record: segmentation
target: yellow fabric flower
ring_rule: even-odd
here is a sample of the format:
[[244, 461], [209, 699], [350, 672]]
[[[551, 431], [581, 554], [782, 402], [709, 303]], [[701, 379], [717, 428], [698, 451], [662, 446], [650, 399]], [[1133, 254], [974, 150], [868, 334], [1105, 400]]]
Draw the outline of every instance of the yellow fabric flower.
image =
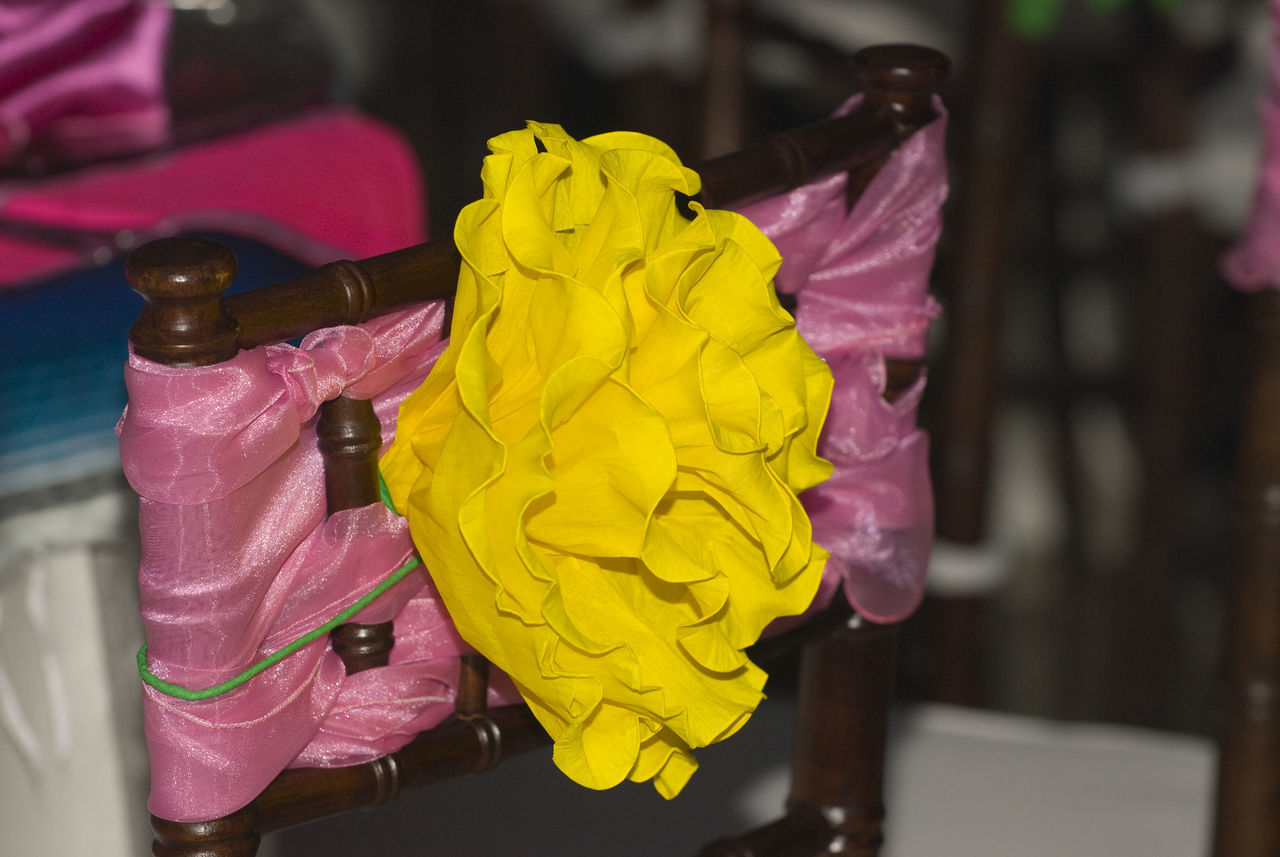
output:
[[596, 789], [650, 778], [667, 798], [677, 794], [697, 766], [689, 750], [725, 738], [742, 726], [761, 698], [766, 675], [742, 653], [773, 618], [803, 612], [815, 594], [826, 554], [812, 542], [809, 521], [795, 495], [830, 475], [814, 448], [832, 389], [827, 367], [802, 341], [771, 287], [780, 258], [768, 239], [740, 215], [691, 205], [692, 221], [680, 212], [675, 193], [695, 195], [701, 182], [665, 144], [644, 135], [616, 132], [576, 142], [557, 125], [534, 124], [493, 139], [482, 172], [485, 194], [460, 214], [454, 234], [463, 259], [449, 345], [429, 378], [402, 406], [395, 441], [381, 462], [388, 486], [462, 636], [509, 675], [555, 742], [554, 762], [575, 781]]

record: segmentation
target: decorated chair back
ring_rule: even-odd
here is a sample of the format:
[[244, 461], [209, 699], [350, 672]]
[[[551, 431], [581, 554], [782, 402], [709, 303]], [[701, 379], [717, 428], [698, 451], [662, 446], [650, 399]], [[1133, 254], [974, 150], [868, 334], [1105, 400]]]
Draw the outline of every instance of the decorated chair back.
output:
[[[127, 377], [131, 401], [119, 427], [125, 472], [139, 494], [143, 549], [139, 584], [148, 645], [139, 654], [153, 776], [151, 802], [157, 854], [254, 854], [262, 833], [346, 810], [384, 803], [404, 788], [480, 770], [555, 737], [557, 765], [582, 781], [595, 773], [591, 742], [509, 665], [490, 671], [503, 640], [458, 634], [457, 587], [436, 584], [439, 570], [413, 521], [424, 496], [391, 471], [383, 485], [378, 459], [397, 438], [420, 454], [396, 416], [438, 365], [462, 366], [444, 334], [470, 330], [483, 315], [484, 288], [453, 297], [460, 269], [478, 281], [489, 275], [475, 242], [437, 241], [356, 262], [334, 262], [303, 278], [236, 295], [222, 294], [235, 277], [235, 257], [210, 240], [174, 237], [143, 246], [130, 259], [127, 275], [147, 304], [132, 332]], [[835, 478], [808, 498], [814, 539], [833, 553], [810, 609], [822, 634], [805, 655], [801, 741], [789, 814], [774, 826], [716, 846], [718, 853], [787, 853], [798, 844], [846, 841], [871, 854], [879, 843], [881, 774], [892, 661], [892, 625], [918, 603], [931, 532], [924, 438], [914, 427], [925, 327], [935, 311], [925, 292], [946, 184], [935, 90], [945, 74], [946, 60], [931, 50], [899, 47], [868, 49], [856, 58], [867, 91], [829, 120], [703, 164], [692, 212], [736, 206], [777, 244], [784, 260], [778, 290], [793, 296], [799, 330], [834, 373], [835, 398], [819, 452], [835, 463]], [[678, 728], [668, 724], [635, 745], [627, 775], [676, 792], [693, 769]], [[713, 659], [722, 638], [744, 649], [733, 630], [682, 632], [680, 647]], [[590, 648], [543, 599], [544, 622], [562, 633], [560, 646]], [[769, 631], [777, 640], [798, 639], [811, 632], [784, 618]], [[497, 616], [521, 609], [516, 589], [499, 587]], [[539, 149], [561, 144], [551, 126], [535, 126]], [[457, 374], [464, 409], [485, 411], [469, 397], [465, 369]], [[738, 659], [707, 670], [728, 675], [756, 668]], [[784, 479], [798, 457], [787, 451], [771, 471]], [[709, 308], [710, 325], [737, 309], [727, 302]], [[840, 590], [855, 609], [828, 607]], [[468, 543], [482, 569], [489, 548]], [[706, 407], [734, 409], [713, 396]], [[660, 759], [648, 751], [668, 740]]]

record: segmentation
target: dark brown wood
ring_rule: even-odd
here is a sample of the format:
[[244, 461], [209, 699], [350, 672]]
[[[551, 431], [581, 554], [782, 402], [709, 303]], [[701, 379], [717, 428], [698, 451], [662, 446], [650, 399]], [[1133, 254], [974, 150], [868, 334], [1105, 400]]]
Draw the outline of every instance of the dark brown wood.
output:
[[330, 634], [333, 649], [342, 661], [349, 675], [365, 670], [388, 665], [394, 642], [394, 631], [393, 622], [389, 621], [381, 623], [365, 624], [352, 622], [343, 624], [334, 629]]
[[[700, 857], [799, 857], [827, 853], [875, 857], [882, 846], [885, 811], [883, 792], [884, 768], [894, 676], [897, 626], [872, 624], [854, 615], [847, 605], [836, 604], [815, 619], [813, 630], [806, 625], [791, 632], [782, 644], [806, 640], [802, 658], [796, 745], [793, 754], [792, 787], [784, 817], [774, 823], [709, 844]], [[767, 641], [752, 648], [752, 659], [763, 659], [777, 654], [775, 641]]]
[[1247, 393], [1233, 500], [1236, 526], [1234, 567], [1230, 569], [1231, 602], [1226, 625], [1228, 659], [1224, 691], [1213, 854], [1217, 857], [1257, 857], [1280, 854], [1280, 620], [1280, 473], [1280, 294], [1270, 290], [1255, 297], [1254, 317], [1256, 342], [1253, 373]]
[[991, 435], [999, 374], [998, 358], [1004, 290], [1011, 255], [1009, 223], [1018, 182], [1017, 166], [1022, 158], [1033, 89], [1033, 48], [1007, 29], [1003, 0], [984, 0], [976, 5], [975, 67], [971, 74], [971, 129], [959, 169], [965, 180], [955, 205], [955, 249], [949, 277], [948, 326], [939, 381], [939, 423], [943, 430], [936, 456], [935, 484], [938, 535], [960, 544], [977, 545], [985, 539]]
[[216, 242], [195, 238], [172, 238], [145, 244], [132, 253], [126, 264], [126, 276], [132, 287], [145, 301], [143, 312], [130, 330], [130, 339], [136, 354], [167, 365], [180, 366], [209, 365], [231, 359], [238, 351], [236, 320], [226, 311], [221, 294], [234, 281], [236, 262], [233, 252]]
[[151, 817], [157, 840], [152, 852], [159, 857], [253, 857], [261, 834], [349, 811], [374, 807], [393, 799], [404, 789], [426, 785], [485, 770], [505, 759], [550, 743], [546, 734], [525, 706], [512, 706], [495, 710], [486, 720], [485, 729], [466, 722], [451, 722], [420, 736], [400, 751], [365, 764], [338, 768], [287, 769], [248, 807], [224, 818], [206, 822], [184, 823]]
[[155, 836], [152, 847], [153, 857], [255, 857], [261, 840], [260, 817], [256, 804], [225, 817], [203, 822], [178, 822], [152, 816], [151, 821]]
[[828, 853], [833, 841], [832, 829], [821, 812], [811, 807], [796, 807], [778, 820], [744, 833], [711, 842], [699, 853], [699, 857], [763, 857], [767, 855], [802, 855], [806, 857]]
[[370, 401], [340, 396], [322, 405], [316, 428], [319, 450], [323, 456], [327, 507], [329, 514], [378, 502], [380, 498], [377, 465], [381, 442], [381, 425]]
[[[321, 405], [316, 427], [318, 447], [323, 459], [328, 514], [380, 502], [377, 457], [381, 447], [381, 426], [370, 401], [340, 396]], [[349, 674], [388, 664], [394, 641], [393, 622], [372, 624], [346, 623], [331, 631], [332, 644]]]
[[949, 62], [944, 55], [931, 49], [908, 45], [892, 45], [865, 49], [854, 56], [854, 66], [865, 86], [866, 98], [852, 113], [774, 136], [761, 144], [705, 162], [697, 168], [704, 184], [699, 199], [710, 207], [723, 208], [774, 195], [837, 172], [851, 171], [854, 199], [897, 144], [935, 116], [932, 99], [947, 73]]
[[460, 671], [455, 709], [456, 715], [464, 719], [485, 714], [488, 710], [487, 697], [490, 664], [483, 656], [475, 654], [460, 657]]
[[[131, 285], [148, 303], [130, 335], [137, 354], [173, 366], [209, 365], [228, 359], [241, 349], [296, 338], [318, 328], [355, 323], [417, 303], [451, 297], [462, 260], [451, 240], [431, 242], [354, 262], [338, 261], [294, 280], [219, 299], [218, 294], [234, 280], [235, 258], [224, 248], [204, 239], [172, 238], [148, 243], [131, 255], [127, 271]], [[702, 201], [718, 208], [786, 190], [841, 170], [854, 170], [853, 192], [860, 192], [871, 169], [877, 169], [896, 144], [933, 116], [932, 94], [946, 72], [947, 58], [934, 50], [903, 45], [863, 50], [854, 61], [868, 88], [863, 108], [848, 116], [829, 120], [779, 135], [762, 144], [702, 163]]]
[[816, 809], [827, 819], [841, 853], [865, 857], [877, 855], [883, 840], [884, 801], [883, 778], [895, 660], [897, 625], [879, 625], [855, 618], [840, 630], [805, 648], [800, 679], [800, 710], [788, 811]]
[[[1187, 537], [1187, 475], [1197, 416], [1210, 381], [1202, 370], [1203, 353], [1197, 350], [1218, 284], [1216, 240], [1210, 239], [1195, 204], [1188, 200], [1148, 213], [1139, 224], [1133, 251], [1139, 264], [1133, 316], [1136, 323], [1136, 447], [1141, 473], [1135, 552], [1126, 575], [1122, 660], [1112, 685], [1120, 698], [1119, 718], [1132, 723], [1162, 723], [1180, 679], [1173, 665], [1186, 662], [1180, 655], [1173, 594], [1188, 575], [1188, 557], [1194, 555]], [[1198, 50], [1191, 48], [1169, 23], [1153, 15], [1145, 30], [1134, 73], [1133, 117], [1144, 155], [1160, 160], [1188, 157], [1198, 130], [1193, 117], [1200, 101]]]

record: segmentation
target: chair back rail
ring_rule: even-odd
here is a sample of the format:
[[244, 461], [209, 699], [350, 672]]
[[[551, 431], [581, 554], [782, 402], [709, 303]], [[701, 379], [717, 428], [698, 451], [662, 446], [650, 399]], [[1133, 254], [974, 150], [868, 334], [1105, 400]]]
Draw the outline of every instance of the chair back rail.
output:
[[[222, 294], [235, 278], [235, 259], [229, 250], [204, 239], [171, 237], [142, 246], [130, 257], [125, 274], [146, 304], [129, 337], [138, 356], [173, 366], [205, 366], [231, 359], [240, 350], [299, 337], [319, 328], [360, 322], [410, 305], [452, 297], [461, 260], [453, 241], [435, 241], [354, 262], [333, 262], [306, 276], [232, 296]], [[547, 743], [548, 738], [526, 708], [486, 710], [487, 662], [477, 656], [464, 658], [457, 706], [453, 718], [390, 756], [344, 769], [286, 769], [249, 807], [211, 822], [184, 823], [153, 817], [154, 854], [241, 857], [255, 854], [261, 833], [390, 800], [403, 788], [487, 769], [505, 757]], [[866, 88], [863, 103], [848, 115], [775, 136], [761, 145], [703, 163], [701, 201], [715, 208], [776, 194], [840, 171], [849, 171], [850, 205], [899, 143], [934, 117], [933, 96], [947, 73], [947, 59], [934, 50], [900, 45], [864, 49], [853, 60]], [[838, 741], [848, 772], [814, 768], [795, 791], [791, 815], [764, 831], [721, 843], [725, 854], [795, 853], [799, 842], [831, 843], [836, 837], [878, 843], [881, 817], [879, 776], [890, 690], [875, 678], [857, 702], [870, 710], [853, 728], [859, 739]], [[316, 428], [325, 471], [328, 512], [378, 502], [378, 425], [370, 404], [341, 396], [323, 405]], [[854, 629], [842, 622], [838, 631], [810, 647], [815, 683], [842, 683], [891, 674], [893, 635], [891, 630], [865, 623]], [[333, 631], [334, 646], [350, 673], [386, 663], [393, 641], [392, 623], [371, 626], [349, 623]], [[815, 713], [805, 728], [839, 730], [851, 707], [841, 694], [835, 701], [813, 699]], [[888, 368], [888, 398], [908, 388], [919, 374], [919, 361], [894, 361]], [[870, 827], [831, 823], [831, 807], [847, 807], [846, 818], [869, 820]], [[871, 764], [877, 772], [852, 792], [849, 777], [859, 778]], [[781, 847], [760, 850], [760, 838]], [[868, 634], [875, 639], [869, 647], [859, 643]]]
[[[235, 277], [235, 260], [229, 251], [216, 252], [200, 239], [166, 239], [141, 246], [129, 260], [127, 276], [146, 304], [130, 335], [136, 354], [174, 367], [208, 365], [228, 360], [240, 350], [295, 338], [322, 327], [359, 323], [406, 306], [452, 296], [461, 259], [451, 241], [430, 242], [355, 262], [341, 261], [324, 265], [311, 275], [225, 298], [220, 295]], [[866, 85], [866, 97], [859, 109], [848, 115], [779, 134], [761, 144], [705, 162], [698, 169], [704, 183], [700, 199], [710, 207], [724, 207], [779, 193], [840, 171], [851, 171], [854, 199], [901, 140], [934, 117], [932, 97], [946, 74], [946, 59], [934, 51], [906, 45], [871, 47], [860, 52], [853, 60]]]

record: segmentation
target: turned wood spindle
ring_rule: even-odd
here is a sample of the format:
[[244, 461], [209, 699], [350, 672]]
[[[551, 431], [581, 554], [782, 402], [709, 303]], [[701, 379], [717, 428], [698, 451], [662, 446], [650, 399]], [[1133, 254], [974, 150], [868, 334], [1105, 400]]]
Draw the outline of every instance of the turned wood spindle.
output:
[[[877, 45], [859, 51], [852, 60], [853, 68], [864, 88], [863, 110], [890, 117], [896, 124], [898, 138], [903, 139], [936, 117], [934, 97], [949, 74], [950, 62], [945, 55], [933, 49], [912, 45]], [[892, 148], [880, 156], [851, 168], [847, 187], [847, 204], [851, 207], [891, 154]]]
[[804, 650], [800, 679], [800, 716], [793, 765], [792, 788], [788, 803], [791, 809], [817, 810], [827, 819], [844, 853], [858, 857], [873, 857], [880, 851], [884, 815], [883, 780], [889, 713], [892, 701], [897, 625], [880, 625], [854, 619], [848, 626], [808, 646]]
[[[319, 447], [324, 464], [327, 509], [330, 514], [379, 502], [377, 459], [381, 444], [381, 426], [370, 401], [340, 396], [322, 405], [316, 429]], [[394, 641], [392, 621], [374, 624], [346, 623], [331, 631], [332, 646], [345, 665], [349, 674], [387, 664]]]
[[153, 857], [255, 857], [261, 841], [261, 819], [256, 803], [225, 817], [203, 822], [177, 822], [151, 815], [151, 823], [154, 835], [152, 850]]

